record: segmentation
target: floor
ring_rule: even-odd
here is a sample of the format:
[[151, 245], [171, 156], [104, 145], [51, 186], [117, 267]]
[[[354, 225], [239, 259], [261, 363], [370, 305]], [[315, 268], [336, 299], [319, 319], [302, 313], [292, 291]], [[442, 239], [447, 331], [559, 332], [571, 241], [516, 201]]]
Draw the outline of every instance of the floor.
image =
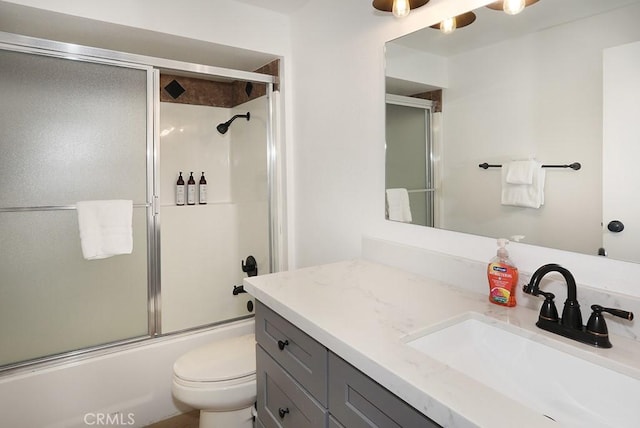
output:
[[188, 413], [181, 414], [173, 417], [147, 426], [147, 428], [198, 428], [199, 424], [199, 410], [195, 410]]

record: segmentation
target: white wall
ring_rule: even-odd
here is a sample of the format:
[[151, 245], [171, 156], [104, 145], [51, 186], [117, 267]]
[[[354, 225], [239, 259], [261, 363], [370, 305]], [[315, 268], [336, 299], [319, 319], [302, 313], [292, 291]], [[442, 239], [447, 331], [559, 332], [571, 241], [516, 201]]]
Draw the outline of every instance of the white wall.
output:
[[[420, 83], [441, 88], [449, 88], [448, 75], [447, 58], [421, 51], [398, 44], [390, 43], [385, 47], [386, 73], [387, 78], [391, 78]], [[401, 95], [412, 95], [416, 92]]]
[[8, 2], [61, 13], [185, 37], [258, 51], [279, 54], [288, 54], [289, 38], [289, 24], [286, 16], [230, 0], [207, 1], [203, 0], [191, 0], [177, 3], [173, 0], [115, 0], [108, 2], [77, 0], [9, 0]]

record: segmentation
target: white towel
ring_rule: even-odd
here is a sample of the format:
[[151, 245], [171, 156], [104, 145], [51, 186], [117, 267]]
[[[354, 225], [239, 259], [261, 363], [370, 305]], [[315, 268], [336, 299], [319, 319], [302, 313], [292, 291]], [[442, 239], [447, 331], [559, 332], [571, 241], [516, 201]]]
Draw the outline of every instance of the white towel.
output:
[[540, 167], [540, 163], [534, 160], [527, 160], [525, 161], [512, 161], [507, 164], [507, 169], [506, 182], [510, 184], [533, 184], [534, 172]]
[[132, 222], [132, 212], [133, 204], [131, 200], [106, 200], [102, 201], [82, 201], [76, 203], [82, 252], [85, 259], [90, 260], [96, 260], [122, 254], [131, 254], [133, 249]]
[[412, 218], [408, 193], [407, 189], [404, 188], [386, 189], [387, 208], [388, 218], [389, 220], [405, 222], [409, 223], [412, 222]]
[[546, 172], [538, 161], [536, 168], [533, 171], [532, 184], [512, 184], [507, 181], [508, 169], [508, 165], [502, 166], [502, 185], [501, 204], [508, 205], [532, 208], [540, 208], [544, 203], [544, 188]]

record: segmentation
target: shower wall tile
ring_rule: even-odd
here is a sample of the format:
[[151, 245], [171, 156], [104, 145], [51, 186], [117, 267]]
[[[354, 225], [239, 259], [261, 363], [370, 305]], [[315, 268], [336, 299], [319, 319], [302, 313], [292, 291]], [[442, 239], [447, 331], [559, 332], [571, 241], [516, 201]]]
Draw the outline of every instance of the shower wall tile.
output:
[[160, 103], [160, 202], [162, 206], [175, 205], [175, 185], [179, 171], [183, 171], [183, 176], [186, 183], [190, 171], [194, 171], [194, 177], [198, 183], [200, 173], [204, 171], [208, 184], [208, 203], [225, 203], [230, 201], [231, 197], [229, 154], [230, 134], [220, 135], [216, 129], [217, 124], [227, 121], [230, 116], [230, 110], [222, 108], [170, 103]]
[[[246, 88], [247, 82], [241, 81], [222, 82], [167, 74], [160, 74], [160, 98], [161, 102], [207, 106], [228, 108], [232, 108], [254, 99], [260, 98], [266, 94], [266, 84], [256, 83], [252, 83], [252, 91], [247, 95]], [[254, 71], [257, 73], [278, 76], [279, 70], [279, 59]], [[186, 90], [174, 99], [165, 88], [168, 85], [175, 81]], [[278, 89], [277, 83], [273, 88]]]
[[442, 112], [442, 90], [440, 89], [438, 90], [430, 91], [411, 95], [411, 97], [424, 99], [428, 100], [433, 101], [433, 112]]
[[[229, 108], [233, 107], [235, 90], [233, 82], [217, 82], [188, 77], [161, 74], [160, 79], [160, 98], [161, 102], [165, 102]], [[186, 90], [181, 95], [174, 99], [164, 88], [174, 80], [176, 81]]]

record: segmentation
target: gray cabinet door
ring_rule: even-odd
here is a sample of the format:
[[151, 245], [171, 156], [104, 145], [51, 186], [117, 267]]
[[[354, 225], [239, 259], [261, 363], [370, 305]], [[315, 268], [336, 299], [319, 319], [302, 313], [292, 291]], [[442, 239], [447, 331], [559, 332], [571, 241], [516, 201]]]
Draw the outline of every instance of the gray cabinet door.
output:
[[324, 406], [327, 406], [327, 349], [304, 332], [258, 301], [256, 305], [255, 330], [256, 341], [288, 372]]
[[257, 404], [259, 417], [265, 428], [326, 428], [328, 421], [328, 411], [314, 400], [312, 396], [303, 388], [274, 360], [258, 345], [256, 349], [257, 365], [256, 375], [257, 379]]
[[331, 352], [329, 358], [329, 411], [346, 428], [425, 428], [440, 427], [438, 425], [374, 381]]

